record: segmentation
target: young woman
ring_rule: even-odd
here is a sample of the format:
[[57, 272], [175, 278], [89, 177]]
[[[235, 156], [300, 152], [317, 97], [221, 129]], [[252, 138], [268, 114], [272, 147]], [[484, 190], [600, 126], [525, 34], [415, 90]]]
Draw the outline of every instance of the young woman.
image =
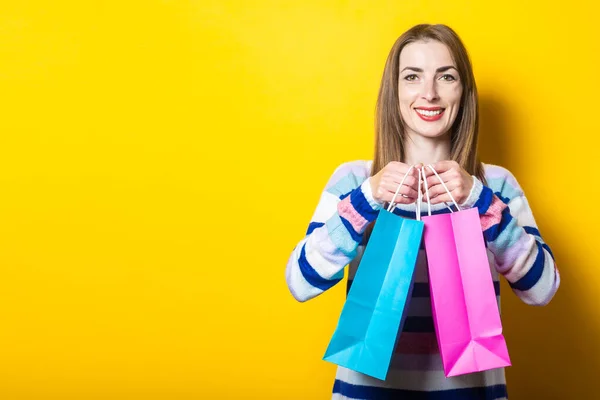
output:
[[[560, 279], [551, 250], [541, 237], [523, 191], [512, 174], [503, 167], [480, 163], [477, 154], [478, 128], [478, 99], [475, 81], [466, 49], [454, 31], [445, 25], [417, 25], [398, 37], [387, 59], [378, 98], [374, 160], [345, 162], [336, 169], [324, 190], [305, 237], [298, 243], [287, 264], [286, 277], [289, 290], [298, 301], [305, 301], [319, 295], [342, 279], [344, 266], [349, 265], [348, 287], [351, 285], [372, 225], [381, 209], [389, 203], [410, 166], [415, 166], [401, 188], [394, 213], [407, 218], [415, 218], [419, 171], [423, 165], [432, 164], [461, 208], [477, 208], [487, 248], [496, 294], [499, 302], [499, 275], [505, 276], [515, 294], [527, 304], [544, 305], [550, 301], [559, 287]], [[507, 395], [504, 368], [449, 378], [444, 376], [432, 320], [425, 254], [421, 249], [415, 274], [415, 287], [403, 331], [400, 336], [386, 381], [381, 381], [345, 368], [338, 367], [333, 392], [333, 399], [506, 399]], [[425, 167], [433, 214], [449, 212], [445, 203], [451, 200], [436, 176]]]

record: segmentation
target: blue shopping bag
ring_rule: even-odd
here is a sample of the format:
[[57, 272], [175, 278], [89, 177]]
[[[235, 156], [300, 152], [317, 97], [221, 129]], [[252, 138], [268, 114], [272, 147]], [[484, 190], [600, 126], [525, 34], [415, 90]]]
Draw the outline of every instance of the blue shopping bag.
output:
[[[324, 355], [323, 360], [382, 380], [386, 378], [399, 333], [405, 320], [408, 303], [411, 297], [416, 263], [423, 234], [423, 223], [420, 219], [420, 207], [417, 207], [417, 220], [406, 219], [392, 213], [392, 203], [388, 209], [380, 212], [349, 291], [336, 328]], [[420, 205], [420, 198], [416, 204]]]

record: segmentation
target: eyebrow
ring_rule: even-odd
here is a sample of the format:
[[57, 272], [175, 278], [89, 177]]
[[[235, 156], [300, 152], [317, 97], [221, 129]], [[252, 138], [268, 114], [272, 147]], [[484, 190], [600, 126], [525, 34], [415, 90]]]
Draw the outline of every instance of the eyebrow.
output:
[[[436, 73], [439, 73], [447, 71], [450, 69], [454, 69], [457, 70], [456, 67], [452, 66], [444, 66], [436, 69]], [[404, 72], [406, 70], [411, 70], [415, 72], [424, 72], [424, 70], [420, 68], [414, 67], [412, 67], [408, 66], [410, 67], [406, 67], [400, 72]]]

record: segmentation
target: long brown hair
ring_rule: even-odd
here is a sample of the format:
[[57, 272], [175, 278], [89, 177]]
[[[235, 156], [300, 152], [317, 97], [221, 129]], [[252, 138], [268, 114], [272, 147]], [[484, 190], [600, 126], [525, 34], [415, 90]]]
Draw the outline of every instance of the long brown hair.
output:
[[463, 89], [460, 107], [455, 121], [451, 129], [451, 152], [450, 157], [469, 173], [476, 176], [485, 183], [483, 167], [477, 155], [479, 118], [477, 89], [470, 60], [466, 49], [458, 35], [448, 26], [440, 24], [420, 24], [413, 27], [401, 35], [394, 44], [387, 58], [382, 78], [376, 107], [375, 130], [375, 149], [371, 175], [375, 174], [391, 161], [405, 161], [405, 149], [404, 142], [406, 138], [404, 127], [400, 114], [398, 89], [400, 53], [407, 44], [419, 41], [435, 40], [447, 46], [458, 70]]

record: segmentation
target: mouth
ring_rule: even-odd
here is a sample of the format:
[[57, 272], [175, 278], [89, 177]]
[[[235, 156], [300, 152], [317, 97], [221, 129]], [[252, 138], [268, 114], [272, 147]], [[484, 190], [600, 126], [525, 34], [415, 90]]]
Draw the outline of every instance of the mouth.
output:
[[440, 107], [420, 107], [414, 109], [418, 116], [422, 119], [426, 121], [431, 122], [441, 119], [444, 113], [445, 109]]

